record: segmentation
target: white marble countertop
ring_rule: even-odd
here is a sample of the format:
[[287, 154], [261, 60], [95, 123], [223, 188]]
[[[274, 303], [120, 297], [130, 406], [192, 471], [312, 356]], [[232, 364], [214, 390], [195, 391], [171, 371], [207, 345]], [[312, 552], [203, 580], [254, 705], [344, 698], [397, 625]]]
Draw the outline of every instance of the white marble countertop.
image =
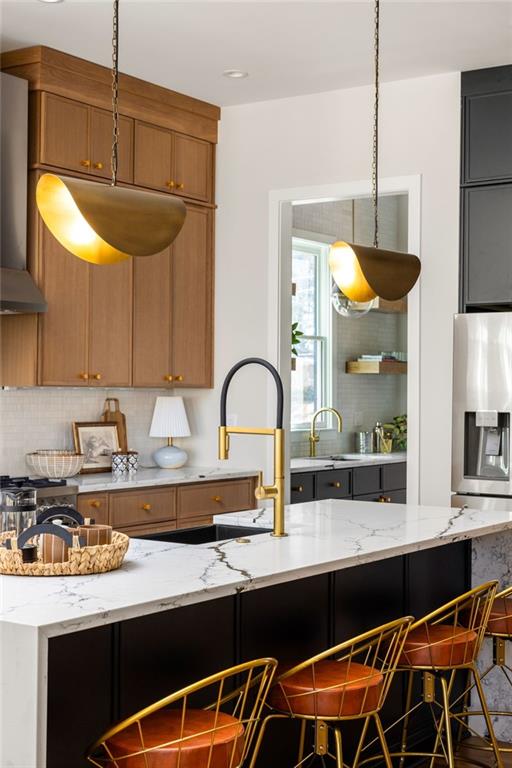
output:
[[327, 469], [347, 469], [362, 466], [367, 466], [376, 464], [395, 463], [407, 462], [407, 452], [362, 454], [354, 453], [341, 454], [346, 458], [343, 460], [336, 461], [327, 457], [311, 458], [305, 457], [290, 459], [290, 469], [291, 473], [310, 471], [319, 471]]
[[224, 469], [220, 467], [214, 468], [202, 468], [187, 466], [179, 469], [142, 468], [132, 475], [116, 477], [109, 473], [99, 473], [78, 475], [67, 480], [68, 485], [78, 486], [78, 493], [122, 490], [141, 487], [184, 484], [235, 479], [245, 477], [257, 476], [258, 472], [253, 470]]
[[[24, 626], [48, 637], [177, 607], [247, 590], [374, 561], [459, 540], [478, 537], [512, 528], [512, 512], [496, 511], [460, 510], [451, 508], [336, 500], [325, 500], [286, 507], [286, 525], [289, 536], [277, 539], [267, 533], [255, 536], [246, 544], [235, 540], [197, 546], [156, 542], [132, 539], [124, 564], [119, 570], [107, 574], [79, 577], [39, 578], [0, 576], [0, 627]], [[221, 515], [218, 522], [271, 528], [272, 516], [269, 509]]]

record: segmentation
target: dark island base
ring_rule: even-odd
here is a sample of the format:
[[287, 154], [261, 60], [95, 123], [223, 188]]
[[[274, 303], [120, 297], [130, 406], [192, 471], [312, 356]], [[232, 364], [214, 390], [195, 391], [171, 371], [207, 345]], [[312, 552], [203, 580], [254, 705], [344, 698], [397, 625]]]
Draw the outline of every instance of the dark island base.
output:
[[[462, 542], [303, 579], [54, 638], [49, 642], [49, 655], [47, 768], [85, 768], [84, 751], [110, 724], [192, 682], [242, 661], [262, 656], [274, 656], [282, 662], [300, 660], [380, 624], [406, 614], [421, 616], [469, 588], [471, 576], [471, 542]], [[285, 768], [296, 763], [296, 723], [277, 722], [269, 730], [258, 768]], [[397, 674], [382, 718], [391, 723], [403, 710], [405, 676]], [[433, 731], [429, 712], [414, 722], [412, 737], [418, 743], [430, 738]], [[354, 738], [354, 724], [346, 729], [346, 750]]]

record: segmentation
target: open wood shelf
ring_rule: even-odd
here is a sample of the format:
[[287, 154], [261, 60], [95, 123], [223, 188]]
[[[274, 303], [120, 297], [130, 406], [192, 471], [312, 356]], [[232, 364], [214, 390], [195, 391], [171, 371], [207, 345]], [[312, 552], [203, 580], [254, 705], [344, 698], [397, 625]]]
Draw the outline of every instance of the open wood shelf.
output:
[[398, 361], [347, 361], [346, 366], [346, 373], [351, 374], [371, 374], [375, 375], [392, 374], [407, 374], [407, 363]]

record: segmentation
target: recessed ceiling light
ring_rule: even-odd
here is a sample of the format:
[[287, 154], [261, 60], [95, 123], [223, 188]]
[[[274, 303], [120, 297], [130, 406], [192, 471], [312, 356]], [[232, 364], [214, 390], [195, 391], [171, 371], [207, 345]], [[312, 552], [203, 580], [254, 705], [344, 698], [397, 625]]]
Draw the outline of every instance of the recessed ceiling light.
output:
[[223, 72], [223, 76], [234, 79], [240, 79], [248, 77], [249, 73], [241, 70], [233, 69], [228, 69]]

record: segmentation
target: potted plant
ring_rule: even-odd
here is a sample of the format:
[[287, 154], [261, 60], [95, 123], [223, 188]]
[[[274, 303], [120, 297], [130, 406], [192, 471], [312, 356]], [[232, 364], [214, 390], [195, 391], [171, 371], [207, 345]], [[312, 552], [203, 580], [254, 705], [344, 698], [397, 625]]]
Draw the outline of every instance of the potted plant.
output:
[[297, 347], [301, 344], [301, 339], [304, 335], [303, 331], [299, 331], [298, 322], [293, 322], [291, 328], [291, 351], [292, 355], [291, 366], [292, 370], [296, 370], [296, 357], [298, 356], [298, 352]]
[[405, 414], [394, 417], [391, 423], [384, 424], [382, 428], [384, 434], [384, 438], [390, 441], [389, 450], [404, 451], [407, 449], [407, 415]]

